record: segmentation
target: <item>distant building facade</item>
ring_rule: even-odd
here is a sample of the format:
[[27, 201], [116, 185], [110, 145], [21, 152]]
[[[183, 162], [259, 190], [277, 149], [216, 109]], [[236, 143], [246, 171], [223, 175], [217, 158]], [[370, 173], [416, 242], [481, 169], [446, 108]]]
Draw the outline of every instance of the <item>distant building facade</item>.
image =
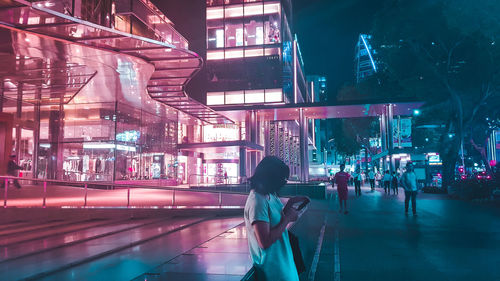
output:
[[375, 51], [370, 43], [371, 39], [371, 35], [360, 34], [356, 45], [355, 54], [356, 83], [358, 83], [367, 77], [371, 76], [377, 72], [377, 64], [375, 58], [376, 51]]

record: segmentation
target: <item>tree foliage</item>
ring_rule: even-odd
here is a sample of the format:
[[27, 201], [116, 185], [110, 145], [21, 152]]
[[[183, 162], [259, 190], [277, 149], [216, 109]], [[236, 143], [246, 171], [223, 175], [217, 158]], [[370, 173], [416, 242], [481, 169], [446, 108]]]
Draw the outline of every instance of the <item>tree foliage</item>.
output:
[[376, 15], [372, 31], [374, 47], [378, 50], [377, 58], [382, 70], [376, 75], [360, 84], [357, 88], [361, 96], [412, 97], [427, 102], [420, 117], [416, 121], [416, 125], [433, 123], [437, 125], [444, 125], [442, 130], [435, 130], [439, 134], [439, 149], [445, 165], [444, 174], [445, 187], [451, 179], [462, 143], [477, 151], [485, 147], [486, 138], [492, 128], [485, 125], [486, 118], [498, 118], [500, 107], [500, 37], [499, 4], [489, 0], [470, 1], [462, 0], [425, 0], [415, 1], [389, 0], [384, 2], [384, 8]]

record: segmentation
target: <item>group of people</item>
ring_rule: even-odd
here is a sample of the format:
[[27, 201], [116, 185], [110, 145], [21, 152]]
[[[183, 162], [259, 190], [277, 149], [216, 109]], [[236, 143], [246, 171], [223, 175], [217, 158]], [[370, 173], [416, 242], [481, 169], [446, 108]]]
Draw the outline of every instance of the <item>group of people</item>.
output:
[[[393, 194], [398, 194], [398, 180], [399, 178], [396, 172], [393, 172], [391, 176], [389, 169], [385, 172], [383, 177], [371, 170], [368, 173], [368, 179], [370, 187], [373, 192], [375, 188], [376, 181], [379, 181], [381, 186], [383, 186], [385, 193], [390, 193], [392, 189]], [[366, 177], [360, 170], [358, 167], [352, 174], [352, 179], [354, 184], [356, 196], [362, 196], [361, 190], [361, 186], [364, 181]]]
[[[389, 170], [386, 170], [381, 180], [386, 194], [390, 194], [392, 189], [393, 194], [398, 194], [399, 186], [403, 187], [405, 192], [405, 214], [408, 214], [409, 206], [411, 201], [413, 215], [416, 215], [416, 197], [418, 189], [416, 173], [415, 175], [412, 163], [407, 163], [405, 172], [399, 178], [396, 172], [391, 175]], [[348, 182], [352, 179], [354, 183], [355, 191], [356, 196], [361, 196], [361, 185], [363, 177], [358, 167], [352, 174], [345, 172], [345, 164], [340, 164], [340, 171], [331, 179], [332, 187], [337, 183], [337, 191], [339, 200], [340, 210], [341, 213], [348, 214], [347, 206], [348, 190]], [[369, 171], [368, 176], [371, 189], [374, 192], [375, 186], [376, 174], [372, 171]]]

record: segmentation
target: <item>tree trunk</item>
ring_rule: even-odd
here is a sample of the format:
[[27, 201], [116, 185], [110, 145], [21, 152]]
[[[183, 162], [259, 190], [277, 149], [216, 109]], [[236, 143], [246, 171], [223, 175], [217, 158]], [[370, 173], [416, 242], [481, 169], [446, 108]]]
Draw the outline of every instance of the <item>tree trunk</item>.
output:
[[459, 158], [460, 141], [457, 137], [450, 139], [447, 134], [446, 134], [441, 137], [441, 145], [440, 154], [443, 164], [442, 185], [443, 189], [447, 191], [454, 181], [456, 164]]

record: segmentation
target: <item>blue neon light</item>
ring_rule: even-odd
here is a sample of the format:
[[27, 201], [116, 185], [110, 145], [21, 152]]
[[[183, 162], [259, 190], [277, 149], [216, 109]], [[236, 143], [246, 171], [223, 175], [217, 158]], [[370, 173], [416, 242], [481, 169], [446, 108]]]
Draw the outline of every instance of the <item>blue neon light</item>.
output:
[[364, 35], [360, 35], [360, 37], [362, 40], [365, 47], [367, 51], [371, 62], [373, 67], [374, 71], [377, 72], [377, 68], [374, 61], [370, 50], [366, 41], [364, 37]]

